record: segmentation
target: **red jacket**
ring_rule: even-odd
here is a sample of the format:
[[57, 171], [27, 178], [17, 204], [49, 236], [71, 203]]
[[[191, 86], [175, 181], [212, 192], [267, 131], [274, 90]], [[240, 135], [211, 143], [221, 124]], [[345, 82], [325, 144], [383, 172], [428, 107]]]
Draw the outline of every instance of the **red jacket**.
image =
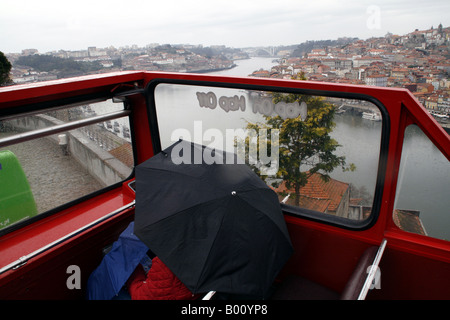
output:
[[195, 299], [196, 297], [189, 290], [165, 265], [158, 257], [153, 258], [151, 267], [146, 276], [145, 272], [140, 263], [127, 282], [128, 290], [133, 300], [180, 300]]

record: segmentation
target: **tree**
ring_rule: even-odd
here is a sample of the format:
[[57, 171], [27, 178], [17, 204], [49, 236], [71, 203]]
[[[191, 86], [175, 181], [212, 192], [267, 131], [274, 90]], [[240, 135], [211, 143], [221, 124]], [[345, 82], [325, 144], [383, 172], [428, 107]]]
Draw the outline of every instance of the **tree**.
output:
[[11, 63], [8, 60], [4, 54], [0, 50], [0, 86], [4, 86], [13, 84], [13, 82], [11, 78], [10, 77], [10, 71], [12, 67]]
[[[307, 117], [303, 121], [300, 115], [295, 118], [284, 119], [279, 116], [265, 116], [266, 124], [257, 124], [249, 123], [246, 129], [252, 129], [260, 132], [260, 129], [267, 129], [267, 133], [272, 129], [279, 129], [279, 169], [277, 173], [277, 178], [283, 179], [287, 189], [293, 191], [295, 205], [299, 206], [300, 198], [300, 188], [306, 185], [309, 177], [315, 173], [321, 173], [321, 177], [326, 181], [330, 179], [329, 175], [336, 167], [340, 166], [345, 170], [355, 170], [354, 164], [346, 165], [345, 156], [338, 156], [334, 153], [340, 144], [329, 136], [335, 125], [333, 120], [335, 111], [334, 105], [326, 102], [322, 97], [296, 94], [272, 93], [272, 100], [275, 105], [280, 102], [291, 103], [296, 102], [300, 104], [304, 102], [307, 106]], [[296, 75], [293, 80], [306, 80], [303, 73]], [[260, 174], [262, 169], [253, 166], [254, 170]]]

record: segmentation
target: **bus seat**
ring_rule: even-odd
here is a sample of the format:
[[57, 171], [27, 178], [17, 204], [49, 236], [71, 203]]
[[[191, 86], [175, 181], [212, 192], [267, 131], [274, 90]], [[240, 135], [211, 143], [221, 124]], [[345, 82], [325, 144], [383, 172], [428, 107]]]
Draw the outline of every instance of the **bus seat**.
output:
[[17, 158], [13, 152], [6, 150], [2, 150], [0, 153], [0, 229], [4, 228], [12, 224], [33, 216], [37, 214], [37, 207], [30, 187], [26, 176]]
[[275, 300], [340, 300], [356, 300], [358, 297], [363, 287], [368, 274], [367, 270], [373, 263], [379, 247], [371, 246], [365, 250], [359, 259], [357, 265], [353, 271], [342, 293], [336, 292], [324, 286], [297, 275], [291, 275], [287, 276], [275, 291], [272, 297]]
[[309, 280], [303, 277], [292, 274], [287, 276], [275, 291], [271, 298], [273, 300], [339, 300], [339, 294], [332, 290], [315, 282]]

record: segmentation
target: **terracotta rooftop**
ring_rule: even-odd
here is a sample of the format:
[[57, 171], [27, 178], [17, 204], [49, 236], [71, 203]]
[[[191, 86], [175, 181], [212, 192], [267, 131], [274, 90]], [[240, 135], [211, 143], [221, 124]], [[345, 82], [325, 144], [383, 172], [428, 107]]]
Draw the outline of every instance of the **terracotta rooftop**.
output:
[[395, 209], [393, 215], [393, 219], [396, 225], [402, 230], [422, 235], [426, 235], [425, 231], [420, 218], [419, 217], [419, 212], [417, 211]]
[[[310, 176], [306, 185], [300, 188], [300, 207], [322, 212], [335, 212], [340, 204], [342, 198], [350, 186], [346, 183], [335, 180], [331, 178], [326, 182], [319, 173], [315, 173]], [[284, 181], [279, 187], [274, 190], [278, 193], [293, 193], [293, 190], [287, 190]], [[292, 196], [288, 199], [288, 204], [293, 204], [294, 200]]]

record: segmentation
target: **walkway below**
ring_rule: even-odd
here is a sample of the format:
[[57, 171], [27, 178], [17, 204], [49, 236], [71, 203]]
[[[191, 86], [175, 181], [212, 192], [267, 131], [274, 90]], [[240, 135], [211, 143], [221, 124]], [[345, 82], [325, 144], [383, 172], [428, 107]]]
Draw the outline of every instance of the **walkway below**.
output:
[[[34, 140], [9, 146], [0, 150], [10, 150], [17, 156], [27, 177], [37, 205], [39, 213], [47, 211], [58, 206], [79, 198], [104, 187], [98, 182], [79, 164], [69, 155], [64, 155], [59, 145], [47, 138], [41, 138]], [[0, 138], [6, 136], [5, 133], [0, 133]]]

